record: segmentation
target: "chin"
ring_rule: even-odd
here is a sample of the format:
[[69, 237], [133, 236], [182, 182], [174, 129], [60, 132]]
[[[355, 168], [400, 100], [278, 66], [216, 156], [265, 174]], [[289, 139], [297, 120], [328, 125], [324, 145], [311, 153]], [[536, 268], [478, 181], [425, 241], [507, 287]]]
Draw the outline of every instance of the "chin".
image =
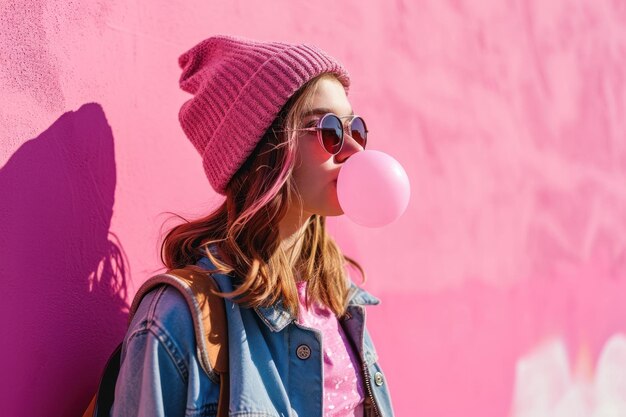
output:
[[338, 203], [334, 206], [329, 208], [329, 214], [326, 215], [328, 216], [339, 216], [344, 214], [344, 212], [339, 204]]
[[330, 217], [343, 215], [344, 213], [339, 204], [337, 203], [334, 205], [328, 205], [322, 208], [318, 208], [317, 210], [312, 210], [312, 212], [319, 215], [324, 216]]

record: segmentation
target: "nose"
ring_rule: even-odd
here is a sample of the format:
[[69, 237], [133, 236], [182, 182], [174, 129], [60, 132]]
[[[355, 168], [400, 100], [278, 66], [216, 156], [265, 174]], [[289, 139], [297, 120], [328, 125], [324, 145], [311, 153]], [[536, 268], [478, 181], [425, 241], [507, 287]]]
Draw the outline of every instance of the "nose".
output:
[[342, 163], [346, 161], [350, 156], [357, 152], [364, 150], [362, 146], [358, 142], [354, 140], [348, 132], [348, 129], [344, 129], [344, 142], [342, 147], [340, 151], [335, 155], [335, 159], [337, 163]]

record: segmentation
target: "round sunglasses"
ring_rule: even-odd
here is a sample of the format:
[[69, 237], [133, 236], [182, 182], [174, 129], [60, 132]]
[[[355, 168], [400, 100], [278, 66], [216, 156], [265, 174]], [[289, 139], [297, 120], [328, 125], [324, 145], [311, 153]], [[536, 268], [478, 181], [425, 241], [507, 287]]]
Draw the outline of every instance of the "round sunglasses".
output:
[[[335, 155], [341, 151], [344, 143], [344, 133], [345, 129], [340, 117], [332, 113], [327, 113], [319, 120], [316, 125], [317, 126], [299, 129], [295, 129], [298, 131], [313, 131], [317, 132], [317, 136], [321, 144], [328, 153]], [[364, 150], [367, 143], [367, 128], [365, 122], [362, 117], [353, 115], [343, 117], [351, 117], [347, 124], [347, 132]]]

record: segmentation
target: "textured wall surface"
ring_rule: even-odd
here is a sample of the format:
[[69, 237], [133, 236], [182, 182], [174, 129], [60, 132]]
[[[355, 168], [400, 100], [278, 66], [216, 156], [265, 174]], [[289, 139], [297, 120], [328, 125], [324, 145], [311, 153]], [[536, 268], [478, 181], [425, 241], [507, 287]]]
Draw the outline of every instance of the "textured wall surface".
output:
[[177, 109], [188, 96], [178, 89], [178, 55], [205, 37], [219, 33], [316, 44], [345, 63], [353, 78], [350, 99], [355, 110], [369, 122], [371, 147], [393, 155], [405, 166], [413, 187], [409, 209], [397, 222], [382, 229], [364, 229], [341, 217], [329, 220], [331, 230], [345, 252], [361, 262], [369, 276], [365, 288], [383, 300], [368, 311], [368, 319], [398, 416], [583, 416], [626, 415], [626, 2], [622, 0], [412, 1], [277, 1], [264, 9], [254, 1], [69, 1], [3, 0], [0, 6], [0, 232], [2, 333], [0, 412], [3, 416], [78, 415], [87, 404], [107, 355], [124, 334], [128, 304], [140, 284], [159, 268], [158, 247], [167, 211], [199, 217], [220, 202], [204, 177], [199, 157], [178, 126]]

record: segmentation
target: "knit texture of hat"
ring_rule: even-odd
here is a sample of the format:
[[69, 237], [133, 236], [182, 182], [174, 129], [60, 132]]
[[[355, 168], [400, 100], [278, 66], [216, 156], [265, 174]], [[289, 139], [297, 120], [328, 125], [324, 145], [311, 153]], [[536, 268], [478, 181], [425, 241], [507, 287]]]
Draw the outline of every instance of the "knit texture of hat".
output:
[[323, 73], [334, 73], [342, 84], [347, 95], [350, 83], [349, 74], [340, 62], [313, 45], [258, 41], [234, 36], [219, 35], [205, 39], [179, 57], [178, 62], [182, 72], [179, 83], [182, 90], [194, 95], [183, 104], [179, 112], [179, 120], [186, 135], [202, 157], [204, 170], [212, 187], [220, 194], [225, 195], [228, 182], [254, 149], [290, 97], [309, 80]]

